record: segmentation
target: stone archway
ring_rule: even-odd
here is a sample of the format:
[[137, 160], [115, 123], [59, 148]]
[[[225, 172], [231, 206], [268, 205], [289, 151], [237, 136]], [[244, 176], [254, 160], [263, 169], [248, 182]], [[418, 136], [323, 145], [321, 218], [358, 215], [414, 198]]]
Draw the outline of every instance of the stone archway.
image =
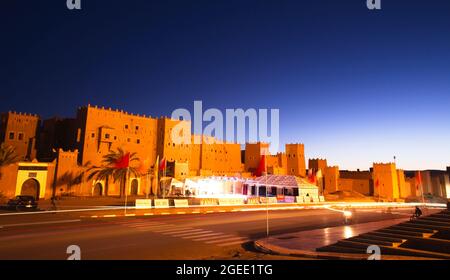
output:
[[136, 179], [132, 179], [131, 184], [130, 191], [130, 195], [137, 195], [138, 193], [138, 180]]
[[95, 184], [93, 188], [93, 196], [102, 196], [103, 194], [103, 188], [102, 184], [98, 182], [98, 183]]
[[30, 178], [31, 179], [27, 179], [22, 185], [21, 190], [21, 195], [26, 195], [33, 196], [37, 201], [39, 198], [40, 189], [40, 185], [39, 183], [36, 179]]

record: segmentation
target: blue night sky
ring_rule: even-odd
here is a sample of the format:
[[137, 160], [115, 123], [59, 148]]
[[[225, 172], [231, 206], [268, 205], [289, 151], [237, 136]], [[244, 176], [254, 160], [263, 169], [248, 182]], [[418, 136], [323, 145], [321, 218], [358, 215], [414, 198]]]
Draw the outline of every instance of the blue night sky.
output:
[[203, 100], [203, 108], [280, 108], [280, 129], [281, 143], [304, 142], [306, 147], [306, 157], [326, 157], [330, 165], [339, 165], [341, 169], [367, 169], [375, 162], [392, 161], [395, 154], [400, 169], [442, 169], [450, 163], [450, 0], [382, 0], [382, 11], [369, 11], [364, 0], [316, 0], [270, 1], [238, 0], [130, 1], [82, 0], [82, 11], [66, 10], [66, 0], [41, 1], [7, 0], [0, 3], [0, 92], [2, 97], [0, 111], [13, 110], [40, 114], [44, 118], [55, 116], [75, 116], [76, 107], [90, 103], [153, 116], [168, 115], [176, 108], [193, 109], [193, 100]]

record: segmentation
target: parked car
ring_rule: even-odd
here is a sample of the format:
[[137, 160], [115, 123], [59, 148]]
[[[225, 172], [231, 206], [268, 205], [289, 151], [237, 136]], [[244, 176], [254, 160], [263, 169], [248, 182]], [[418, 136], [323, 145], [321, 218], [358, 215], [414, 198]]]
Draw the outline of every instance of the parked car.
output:
[[30, 196], [20, 195], [21, 196], [17, 196], [13, 199], [10, 199], [7, 204], [7, 208], [9, 209], [16, 210], [36, 210], [38, 205], [34, 197]]

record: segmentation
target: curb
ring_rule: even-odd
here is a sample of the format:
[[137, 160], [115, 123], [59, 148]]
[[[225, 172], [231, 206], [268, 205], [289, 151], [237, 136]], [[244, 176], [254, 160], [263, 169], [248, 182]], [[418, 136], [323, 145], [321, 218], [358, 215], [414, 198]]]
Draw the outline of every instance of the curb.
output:
[[317, 259], [330, 260], [367, 260], [367, 255], [355, 255], [332, 253], [325, 253], [312, 251], [298, 250], [293, 250], [287, 249], [273, 245], [269, 247], [262, 244], [261, 240], [257, 240], [253, 242], [253, 244], [255, 249], [259, 251], [267, 254], [287, 256], [298, 257], [305, 257]]

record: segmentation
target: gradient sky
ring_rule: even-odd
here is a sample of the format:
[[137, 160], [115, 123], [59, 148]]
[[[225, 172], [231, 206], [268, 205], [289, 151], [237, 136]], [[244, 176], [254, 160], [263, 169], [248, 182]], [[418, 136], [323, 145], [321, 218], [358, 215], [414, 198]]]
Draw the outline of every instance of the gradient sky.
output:
[[364, 0], [309, 0], [305, 1], [205, 0], [162, 1], [136, 0], [82, 0], [82, 11], [66, 10], [66, 0], [39, 1], [7, 0], [0, 3], [0, 90], [1, 96], [0, 111], [13, 110], [40, 114], [44, 118], [52, 116], [74, 116], [77, 107], [88, 103], [156, 116], [171, 114], [172, 110], [182, 107], [192, 110], [194, 100], [202, 100], [204, 108], [280, 108], [281, 142], [303, 142], [306, 146], [306, 157], [326, 157], [330, 165], [339, 165], [341, 169], [367, 169], [375, 162], [392, 162], [394, 154], [401, 169], [442, 169], [450, 163], [450, 0], [382, 0], [382, 11], [369, 11]]

